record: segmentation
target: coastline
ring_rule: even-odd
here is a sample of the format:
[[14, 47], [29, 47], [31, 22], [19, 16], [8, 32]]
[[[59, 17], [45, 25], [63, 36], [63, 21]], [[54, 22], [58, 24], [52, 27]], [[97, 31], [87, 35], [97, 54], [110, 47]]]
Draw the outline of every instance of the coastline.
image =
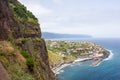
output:
[[55, 74], [55, 75], [60, 73], [61, 70], [66, 67], [70, 65], [72, 63], [67, 64], [66, 62], [65, 64], [63, 64], [60, 66], [53, 68], [52, 70]]
[[90, 65], [90, 66], [94, 67], [99, 66], [100, 63], [105, 60], [109, 60], [109, 57], [110, 59], [113, 55], [112, 51], [111, 50], [107, 50], [108, 52], [104, 55], [101, 57], [93, 57], [81, 58], [83, 59], [80, 58], [70, 62], [64, 63], [62, 63], [56, 67], [52, 68], [52, 70], [55, 74], [56, 75], [60, 73], [62, 69], [72, 64], [73, 62], [73, 64], [79, 62], [83, 62], [91, 60], [97, 60]]

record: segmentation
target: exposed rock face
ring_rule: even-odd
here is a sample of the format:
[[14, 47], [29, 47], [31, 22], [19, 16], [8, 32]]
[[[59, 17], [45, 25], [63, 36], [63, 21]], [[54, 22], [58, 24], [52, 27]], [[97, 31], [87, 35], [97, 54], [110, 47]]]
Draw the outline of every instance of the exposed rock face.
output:
[[8, 4], [8, 0], [1, 0], [0, 3], [0, 40], [4, 40], [8, 39], [9, 36], [12, 35], [16, 38], [16, 37], [20, 36], [19, 32], [20, 34], [20, 27], [18, 23], [17, 24], [17, 20], [16, 22], [12, 14]]
[[[13, 38], [13, 42], [22, 50], [28, 51], [32, 58], [33, 58], [34, 62], [34, 72], [33, 70], [32, 74], [35, 78], [37, 80], [56, 80], [56, 79], [53, 73], [50, 68], [48, 59], [48, 55], [45, 44], [44, 39], [41, 39], [41, 33], [39, 25], [40, 24], [36, 25], [32, 24], [28, 22], [20, 23], [22, 22], [17, 21], [16, 17], [13, 15], [15, 14], [11, 9], [8, 2], [10, 1], [11, 3], [20, 4], [17, 0], [0, 0], [0, 41], [7, 40], [12, 37]], [[2, 76], [4, 73], [2, 74], [0, 74], [0, 80], [6, 80], [10, 80], [10, 78], [9, 78], [7, 73], [4, 68], [5, 75], [6, 73], [7, 78], [5, 79], [4, 78], [4, 76]], [[5, 68], [2, 66], [1, 65], [3, 64], [0, 64], [0, 67]]]
[[0, 3], [0, 39], [3, 40], [7, 39], [8, 37], [9, 32], [10, 34], [10, 23], [9, 25], [10, 21], [11, 13], [10, 14], [10, 9], [9, 9], [7, 0], [1, 0]]

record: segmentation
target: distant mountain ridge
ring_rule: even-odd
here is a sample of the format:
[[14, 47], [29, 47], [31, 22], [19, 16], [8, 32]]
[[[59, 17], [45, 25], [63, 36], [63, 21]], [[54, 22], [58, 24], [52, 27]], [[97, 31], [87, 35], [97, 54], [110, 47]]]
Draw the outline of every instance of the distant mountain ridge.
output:
[[58, 33], [46, 32], [42, 32], [42, 37], [46, 39], [50, 39], [61, 38], [91, 38], [93, 36], [82, 34], [62, 34]]

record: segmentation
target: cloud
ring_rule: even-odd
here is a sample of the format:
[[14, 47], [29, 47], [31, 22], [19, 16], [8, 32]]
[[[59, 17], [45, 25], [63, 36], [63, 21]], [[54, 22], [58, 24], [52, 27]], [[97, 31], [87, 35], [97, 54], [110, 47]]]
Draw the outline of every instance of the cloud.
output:
[[46, 8], [40, 5], [36, 5], [32, 6], [33, 5], [29, 5], [27, 6], [28, 10], [32, 11], [35, 15], [39, 16], [40, 15], [47, 15], [53, 12], [52, 11], [52, 10]]
[[51, 0], [55, 3], [60, 4], [62, 1], [63, 0]]
[[34, 0], [36, 1], [32, 0], [18, 0], [21, 2], [26, 6], [28, 7], [26, 8], [34, 13], [32, 14], [35, 14], [38, 18], [41, 14], [41, 16], [47, 15], [52, 13], [52, 10], [47, 8], [46, 8], [39, 3], [41, 3], [40, 0]]
[[[91, 26], [93, 25], [83, 24], [79, 25], [81, 24], [77, 24], [73, 26], [74, 25], [70, 25], [64, 26], [66, 25], [61, 25], [58, 23], [48, 22], [50, 23], [44, 23], [42, 24], [43, 28], [42, 26], [42, 31], [47, 32], [63, 33], [65, 33], [69, 34], [67, 33], [71, 34], [86, 34], [90, 35], [94, 37], [118, 37], [119, 35], [119, 33], [120, 27], [116, 27], [119, 26], [120, 26], [120, 25], [116, 24], [117, 25], [113, 24], [112, 25], [110, 24], [102, 25], [102, 24], [96, 27], [96, 25]], [[47, 27], [48, 26], [50, 27]]]
[[41, 27], [42, 31], [55, 32], [60, 33], [85, 34], [92, 35], [96, 37], [120, 37], [120, 31], [119, 33], [120, 27], [119, 28], [120, 24], [120, 6], [119, 4], [120, 0], [34, 0], [19, 0], [26, 5], [28, 9], [34, 13], [38, 17], [41, 24]]

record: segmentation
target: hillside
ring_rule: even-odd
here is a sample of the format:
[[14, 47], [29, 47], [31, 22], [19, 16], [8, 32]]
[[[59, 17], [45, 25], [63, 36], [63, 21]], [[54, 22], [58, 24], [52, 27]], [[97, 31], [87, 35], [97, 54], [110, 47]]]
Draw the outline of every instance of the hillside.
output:
[[88, 35], [76, 34], [62, 34], [56, 33], [46, 32], [42, 32], [42, 37], [46, 39], [52, 39], [65, 38], [91, 38], [93, 36]]
[[54, 73], [51, 70], [49, 65], [47, 49], [46, 48], [44, 39], [41, 38], [41, 30], [37, 19], [31, 12], [26, 9], [26, 7], [16, 0], [0, 0], [0, 72], [0, 80], [56, 80]]

